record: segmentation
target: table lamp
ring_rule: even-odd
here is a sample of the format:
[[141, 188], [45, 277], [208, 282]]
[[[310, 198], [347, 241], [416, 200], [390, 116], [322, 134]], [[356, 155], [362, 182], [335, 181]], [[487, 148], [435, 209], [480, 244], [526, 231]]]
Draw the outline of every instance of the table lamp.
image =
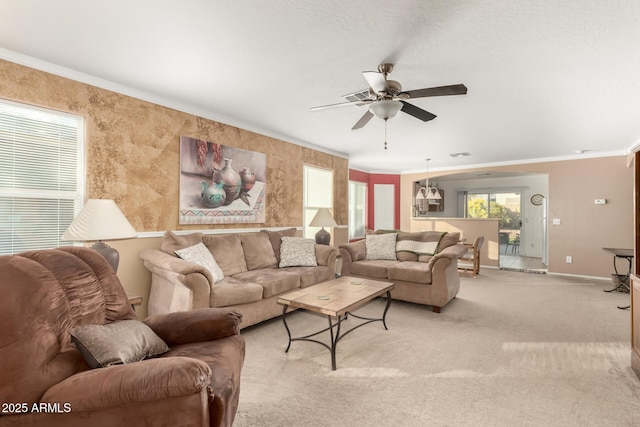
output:
[[331, 236], [329, 232], [324, 229], [324, 227], [336, 227], [337, 225], [329, 209], [327, 208], [319, 208], [309, 225], [309, 226], [316, 227], [322, 227], [322, 229], [316, 233], [315, 238], [317, 244], [329, 245]]
[[95, 241], [92, 248], [101, 254], [110, 264], [116, 273], [119, 262], [119, 252], [102, 241], [107, 240], [114, 240], [134, 238], [137, 237], [137, 233], [113, 200], [107, 199], [89, 199], [80, 212], [72, 222], [60, 239], [70, 241]]

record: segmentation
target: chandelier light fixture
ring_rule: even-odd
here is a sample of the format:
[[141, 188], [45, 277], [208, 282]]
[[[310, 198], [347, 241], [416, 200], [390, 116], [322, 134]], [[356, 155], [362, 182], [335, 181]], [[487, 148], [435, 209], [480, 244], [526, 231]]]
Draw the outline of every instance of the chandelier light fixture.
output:
[[427, 165], [426, 191], [426, 199], [429, 200], [441, 200], [442, 198], [439, 191], [436, 187], [431, 187], [429, 183], [429, 172], [428, 167], [429, 161], [432, 159], [428, 158], [426, 159]]

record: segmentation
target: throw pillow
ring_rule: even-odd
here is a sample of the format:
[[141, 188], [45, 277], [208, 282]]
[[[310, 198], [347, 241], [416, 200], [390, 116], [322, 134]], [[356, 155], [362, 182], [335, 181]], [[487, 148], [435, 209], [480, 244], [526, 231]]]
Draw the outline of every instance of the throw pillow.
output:
[[211, 253], [203, 243], [199, 243], [187, 248], [176, 250], [175, 254], [182, 259], [188, 261], [193, 262], [207, 269], [211, 272], [214, 279], [215, 284], [224, 278], [224, 274]]
[[70, 331], [72, 341], [76, 346], [89, 366], [93, 368], [105, 367], [113, 365], [131, 363], [162, 354], [170, 350], [167, 344], [160, 338], [145, 324], [137, 320], [124, 320], [102, 325], [95, 325], [77, 326]]
[[372, 260], [397, 260], [396, 255], [396, 243], [397, 233], [387, 233], [381, 234], [366, 235], [365, 248], [366, 246], [365, 255], [365, 259]]
[[306, 266], [317, 266], [317, 261], [315, 253], [315, 242], [313, 239], [309, 239], [298, 237], [281, 237], [280, 254], [280, 260], [279, 267]]

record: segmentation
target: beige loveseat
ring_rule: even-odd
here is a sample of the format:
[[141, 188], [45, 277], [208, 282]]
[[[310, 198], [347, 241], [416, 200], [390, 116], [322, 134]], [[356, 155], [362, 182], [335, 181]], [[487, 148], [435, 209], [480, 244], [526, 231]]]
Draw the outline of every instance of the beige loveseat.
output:
[[460, 279], [457, 267], [457, 260], [467, 252], [467, 248], [458, 242], [460, 237], [458, 232], [451, 233], [432, 231], [424, 232], [399, 232], [395, 233], [381, 232], [366, 236], [366, 239], [338, 246], [343, 263], [341, 274], [350, 276], [391, 282], [395, 284], [395, 289], [390, 293], [394, 299], [428, 305], [432, 306], [433, 312], [439, 313], [442, 307], [457, 296], [460, 286]]
[[[281, 239], [295, 237], [296, 228], [279, 231], [262, 230], [258, 232], [227, 234], [207, 234], [197, 233], [178, 235], [170, 231], [165, 233], [160, 249], [146, 249], [139, 254], [147, 269], [151, 271], [152, 279], [148, 310], [150, 315], [190, 310], [207, 307], [218, 307], [237, 308], [243, 315], [241, 327], [244, 328], [282, 314], [282, 306], [277, 303], [277, 295], [335, 278], [338, 249], [329, 246], [313, 244], [315, 258], [310, 266], [290, 266], [281, 268]], [[175, 255], [175, 251], [193, 246], [203, 242], [224, 274], [224, 278], [216, 282], [211, 271], [197, 263], [184, 260]]]

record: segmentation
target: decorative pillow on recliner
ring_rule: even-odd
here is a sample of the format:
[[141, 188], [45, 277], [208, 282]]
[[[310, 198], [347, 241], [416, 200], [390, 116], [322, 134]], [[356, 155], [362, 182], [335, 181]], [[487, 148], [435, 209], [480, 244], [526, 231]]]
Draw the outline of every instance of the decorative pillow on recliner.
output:
[[211, 272], [214, 279], [215, 284], [224, 278], [224, 274], [207, 247], [202, 242], [187, 248], [176, 250], [175, 254], [182, 259], [188, 261], [193, 262], [207, 269]]
[[365, 259], [370, 260], [397, 260], [396, 255], [396, 245], [397, 233], [386, 233], [380, 234], [366, 235], [365, 248]]
[[279, 268], [297, 266], [317, 266], [317, 261], [315, 253], [315, 240], [299, 237], [281, 237], [280, 254]]
[[104, 367], [113, 365], [131, 363], [162, 354], [170, 350], [167, 344], [159, 337], [145, 324], [137, 320], [123, 320], [103, 325], [93, 325], [77, 326], [70, 331], [72, 341], [80, 351], [87, 364], [92, 368]]

